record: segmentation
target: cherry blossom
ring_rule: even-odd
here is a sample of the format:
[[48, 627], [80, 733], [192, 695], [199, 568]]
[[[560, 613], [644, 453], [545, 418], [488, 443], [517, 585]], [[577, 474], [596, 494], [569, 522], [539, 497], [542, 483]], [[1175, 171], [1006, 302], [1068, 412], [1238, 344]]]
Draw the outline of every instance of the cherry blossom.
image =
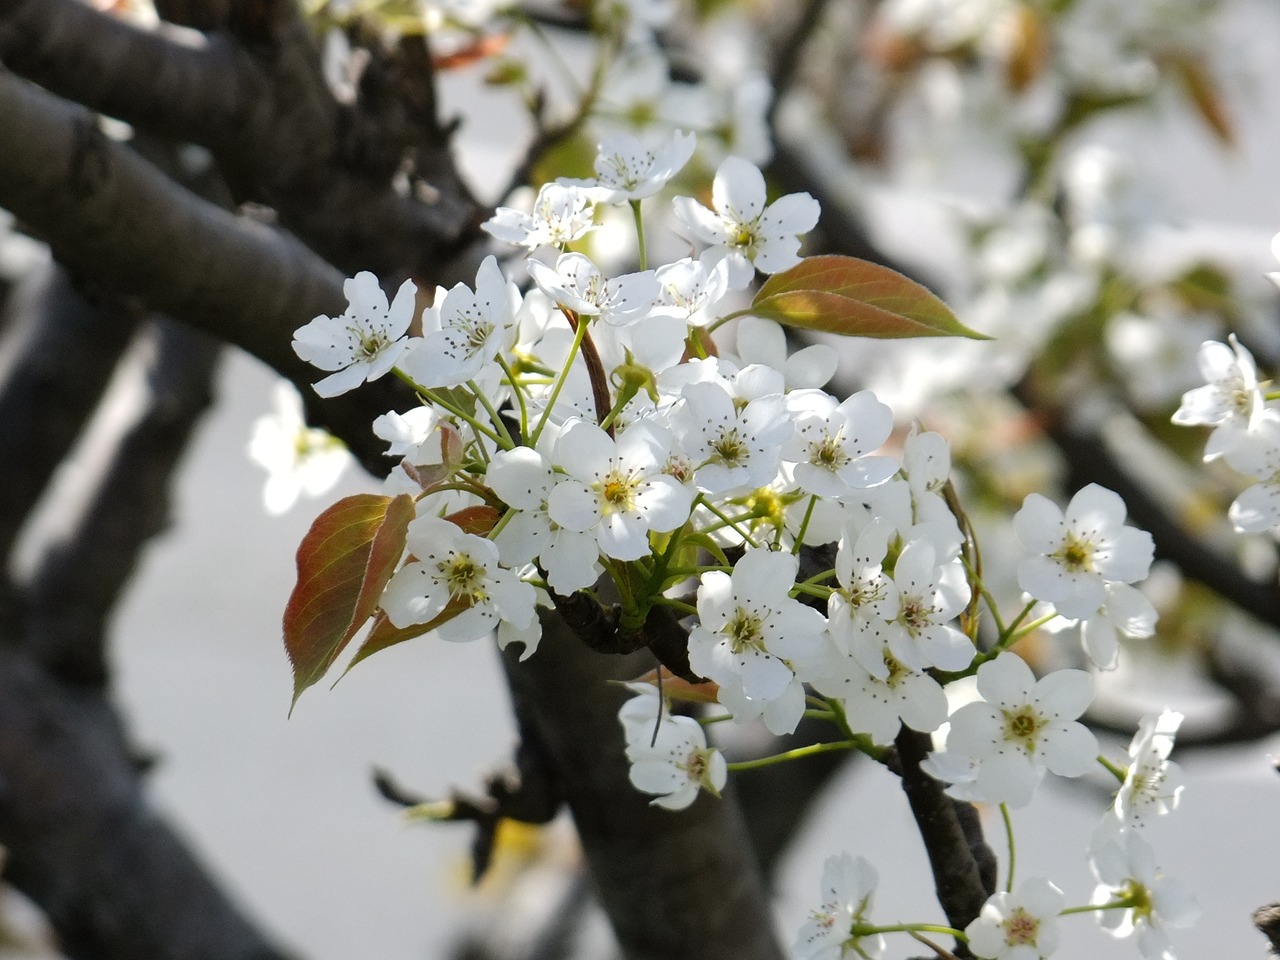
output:
[[1184, 393], [1180, 407], [1172, 416], [1173, 423], [1180, 425], [1208, 425], [1215, 426], [1206, 444], [1204, 460], [1213, 460], [1227, 452], [1258, 427], [1265, 408], [1254, 357], [1232, 334], [1228, 337], [1229, 345], [1214, 341], [1207, 341], [1201, 345], [1199, 356], [1200, 372], [1208, 383]]
[[743, 289], [751, 282], [756, 268], [765, 273], [776, 273], [799, 263], [799, 235], [812, 230], [817, 222], [820, 210], [817, 202], [807, 193], [789, 194], [768, 205], [764, 177], [756, 166], [741, 158], [730, 156], [722, 162], [714, 178], [712, 195], [714, 212], [686, 196], [674, 199], [675, 212], [689, 238], [712, 246], [703, 255], [711, 264], [723, 259], [729, 264], [729, 280], [731, 289]]
[[629, 274], [614, 278], [607, 278], [590, 259], [580, 253], [565, 253], [557, 259], [554, 269], [536, 260], [527, 260], [527, 268], [534, 281], [547, 297], [560, 306], [584, 316], [596, 316], [608, 323], [622, 325], [636, 321], [648, 313], [662, 291], [652, 271]]
[[623, 133], [613, 134], [600, 141], [594, 164], [595, 180], [573, 181], [572, 185], [594, 191], [605, 203], [619, 203], [646, 198], [658, 193], [692, 156], [696, 143], [694, 135], [681, 131], [677, 131], [657, 149], [651, 149], [635, 136]]
[[670, 452], [671, 440], [664, 428], [644, 420], [618, 432], [616, 440], [595, 424], [581, 420], [570, 420], [556, 440], [553, 459], [568, 475], [555, 484], [547, 498], [547, 513], [552, 520], [571, 531], [593, 534], [601, 552], [618, 560], [635, 560], [650, 552], [648, 531], [669, 532], [682, 524], [690, 513], [692, 491], [661, 471]]
[[1020, 884], [1016, 893], [1001, 891], [989, 897], [979, 916], [964, 929], [973, 953], [988, 960], [1036, 960], [1047, 957], [1056, 950], [1060, 938], [1057, 917], [1064, 905], [1063, 891], [1044, 878], [1030, 878]]
[[362, 272], [344, 282], [344, 292], [348, 300], [347, 310], [338, 317], [318, 316], [294, 333], [293, 349], [301, 359], [323, 370], [336, 371], [313, 386], [319, 396], [329, 398], [350, 391], [364, 382], [377, 379], [390, 371], [408, 346], [406, 334], [415, 312], [416, 287], [408, 279], [402, 284], [390, 305], [375, 276], [368, 272]]
[[483, 229], [498, 240], [525, 248], [531, 252], [542, 246], [552, 246], [563, 249], [570, 243], [581, 238], [594, 229], [595, 200], [591, 191], [577, 186], [555, 182], [543, 184], [539, 190], [531, 213], [508, 207], [499, 207], [492, 218], [482, 225]]
[[404, 372], [419, 385], [428, 388], [456, 386], [479, 377], [483, 369], [514, 336], [515, 291], [509, 287], [493, 256], [483, 260], [478, 272], [474, 291], [465, 284], [459, 283], [449, 290], [437, 288], [435, 304], [423, 313], [423, 337], [408, 354], [401, 366]]
[[1130, 827], [1143, 825], [1148, 817], [1164, 815], [1177, 808], [1183, 788], [1183, 777], [1180, 765], [1168, 759], [1173, 746], [1175, 736], [1183, 718], [1182, 713], [1166, 710], [1159, 714], [1143, 717], [1129, 747], [1130, 763], [1124, 782], [1117, 794], [1113, 809], [1115, 817], [1121, 825]]
[[1004, 802], [1015, 808], [1028, 804], [1046, 769], [1063, 776], [1078, 777], [1092, 766], [1098, 753], [1096, 737], [1075, 719], [1083, 713], [1093, 696], [1093, 679], [1080, 670], [1058, 670], [1037, 681], [1029, 667], [1016, 654], [1005, 652], [977, 669], [977, 686], [983, 699], [963, 705], [951, 715], [945, 750], [977, 760], [977, 769], [970, 793], [989, 803]]
[[847, 957], [860, 957], [866, 960], [874, 960], [883, 954], [886, 946], [883, 936], [879, 934], [858, 934], [854, 932], [857, 927], [871, 925], [869, 917], [873, 897], [879, 878], [875, 867], [861, 856], [855, 858], [846, 852], [826, 859], [822, 880], [823, 901], [801, 928], [793, 950], [797, 960], [842, 960]]
[[1098, 910], [1099, 924], [1116, 938], [1136, 935], [1139, 951], [1146, 960], [1175, 960], [1165, 926], [1188, 927], [1199, 917], [1200, 909], [1193, 895], [1183, 883], [1165, 876], [1158, 868], [1152, 847], [1140, 836], [1132, 830], [1100, 840], [1091, 852], [1090, 864], [1099, 882], [1092, 899], [1096, 905], [1120, 901], [1128, 904], [1127, 908]]
[[739, 679], [746, 699], [768, 702], [782, 696], [795, 679], [789, 660], [812, 656], [820, 645], [825, 622], [820, 613], [790, 597], [799, 561], [790, 554], [760, 549], [748, 550], [735, 565], [731, 575], [718, 571], [704, 572], [697, 593], [698, 622], [689, 638], [689, 657], [691, 669], [725, 687]]
[[1019, 561], [1017, 573], [1019, 586], [1033, 597], [1052, 603], [1063, 617], [1082, 620], [1093, 615], [1107, 602], [1106, 582], [1131, 583], [1146, 577], [1155, 551], [1150, 533], [1124, 525], [1125, 506], [1118, 494], [1092, 483], [1075, 493], [1064, 513], [1048, 499], [1038, 494], [1029, 494], [1014, 519], [1014, 528], [1021, 542], [1033, 555]]
[[505, 620], [522, 631], [536, 622], [534, 587], [499, 566], [498, 548], [492, 541], [462, 531], [457, 525], [433, 516], [420, 516], [408, 525], [407, 551], [414, 558], [393, 575], [382, 596], [381, 606], [394, 626], [401, 628], [428, 622], [450, 609], [459, 612], [434, 628], [443, 640], [460, 641], [479, 639]]
[[869, 455], [887, 440], [893, 428], [892, 412], [869, 391], [859, 391], [841, 402], [820, 390], [802, 390], [787, 395], [787, 407], [795, 425], [795, 433], [782, 449], [782, 458], [792, 463], [796, 482], [805, 491], [823, 497], [839, 498], [859, 489], [875, 486], [888, 480], [898, 469], [898, 463], [891, 457]]
[[344, 444], [324, 430], [307, 426], [301, 397], [291, 384], [281, 381], [273, 389], [274, 411], [255, 420], [248, 450], [250, 459], [267, 470], [268, 476], [263, 491], [263, 506], [269, 514], [278, 515], [288, 511], [301, 495], [318, 496], [331, 489], [352, 459]]

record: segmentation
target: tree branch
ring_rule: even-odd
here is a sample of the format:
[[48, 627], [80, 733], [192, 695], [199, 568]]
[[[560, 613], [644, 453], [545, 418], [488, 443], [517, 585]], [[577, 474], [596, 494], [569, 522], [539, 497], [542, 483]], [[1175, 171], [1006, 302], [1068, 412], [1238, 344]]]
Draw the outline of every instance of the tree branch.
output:
[[292, 332], [318, 314], [338, 315], [345, 307], [342, 274], [286, 233], [232, 214], [187, 192], [129, 149], [101, 135], [92, 115], [0, 69], [0, 140], [8, 145], [0, 154], [0, 206], [11, 211], [51, 246], [56, 256], [91, 281], [141, 299], [148, 309], [165, 313], [245, 349], [303, 387], [312, 414], [346, 442], [374, 472], [385, 473], [382, 447], [367, 426], [379, 413], [411, 403], [407, 390], [388, 377], [336, 402], [318, 403], [308, 387], [318, 373], [295, 356], [290, 346]]
[[616, 713], [626, 694], [606, 683], [607, 679], [637, 675], [649, 659], [643, 655], [628, 658], [602, 657], [586, 650], [558, 619], [547, 617], [537, 655], [522, 664], [512, 652], [503, 656], [523, 733], [542, 741], [564, 788], [600, 898], [626, 956], [635, 960], [729, 960], [779, 960], [783, 955], [770, 930], [768, 902], [740, 813], [729, 792], [722, 801], [703, 795], [689, 809], [676, 813], [653, 807], [629, 782], [624, 737]]

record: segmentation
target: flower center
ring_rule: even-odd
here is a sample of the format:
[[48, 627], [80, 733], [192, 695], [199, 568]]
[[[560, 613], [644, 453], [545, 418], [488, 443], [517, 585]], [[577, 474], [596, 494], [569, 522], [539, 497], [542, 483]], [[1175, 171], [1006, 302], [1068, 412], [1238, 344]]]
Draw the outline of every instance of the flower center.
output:
[[376, 357], [391, 341], [380, 331], [364, 329], [358, 326], [352, 326], [347, 329], [357, 338], [358, 344], [357, 349], [360, 356], [367, 361]]
[[1052, 556], [1071, 572], [1092, 572], [1094, 567], [1093, 560], [1095, 550], [1093, 545], [1088, 539], [1080, 537], [1070, 531], [1066, 536], [1064, 543]]
[[606, 510], [613, 512], [634, 509], [634, 485], [630, 478], [615, 470], [609, 474], [597, 486], [602, 503]]
[[847, 465], [851, 461], [841, 445], [839, 437], [826, 436], [819, 442], [811, 443], [809, 449], [809, 456], [810, 462], [833, 472]]
[[913, 637], [918, 635], [921, 631], [932, 625], [932, 605], [926, 605], [922, 597], [914, 596], [903, 596], [901, 601], [899, 621]]
[[482, 601], [487, 597], [484, 587], [486, 570], [483, 564], [477, 562], [466, 553], [456, 553], [446, 560], [440, 561], [438, 565], [442, 580], [448, 588], [452, 599], [466, 599], [474, 603]]
[[1019, 907], [1013, 911], [1012, 915], [1003, 922], [1006, 944], [1010, 946], [1026, 945], [1035, 946], [1040, 921], [1026, 912], [1025, 908]]
[[1024, 706], [1014, 711], [1004, 710], [1004, 737], [1007, 742], [1020, 744], [1028, 754], [1036, 752], [1038, 733], [1046, 724], [1046, 720], [1035, 712], [1030, 706]]
[[730, 429], [719, 436], [712, 445], [714, 458], [726, 465], [731, 466], [741, 465], [748, 455], [749, 450], [736, 429]]
[[725, 631], [729, 639], [732, 652], [740, 653], [747, 649], [764, 649], [763, 639], [760, 634], [762, 622], [759, 617], [739, 606], [734, 616], [727, 626]]

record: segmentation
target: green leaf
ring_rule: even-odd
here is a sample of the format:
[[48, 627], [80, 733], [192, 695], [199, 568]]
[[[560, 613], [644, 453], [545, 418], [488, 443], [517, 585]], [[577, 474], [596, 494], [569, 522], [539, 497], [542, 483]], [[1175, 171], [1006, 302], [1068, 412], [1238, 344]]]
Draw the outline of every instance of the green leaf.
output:
[[991, 339], [962, 325], [945, 303], [922, 285], [885, 266], [847, 256], [827, 255], [805, 258], [797, 266], [768, 278], [754, 299], [750, 313], [790, 326], [849, 336], [888, 338], [939, 336], [960, 336], [980, 340]]
[[378, 606], [379, 599], [404, 550], [408, 524], [414, 517], [414, 501], [405, 493], [395, 497], [361, 494], [343, 499], [325, 510], [315, 521], [297, 550], [298, 578], [283, 617], [284, 644], [293, 668], [294, 681], [293, 706], [303, 691], [318, 681]]

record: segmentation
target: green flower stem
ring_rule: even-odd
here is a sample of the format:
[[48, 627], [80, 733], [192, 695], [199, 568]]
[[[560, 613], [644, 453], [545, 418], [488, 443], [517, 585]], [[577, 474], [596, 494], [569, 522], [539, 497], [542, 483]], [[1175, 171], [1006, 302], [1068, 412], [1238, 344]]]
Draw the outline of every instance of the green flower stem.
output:
[[496, 358], [513, 391], [519, 409], [520, 419], [520, 430], [522, 438], [528, 435], [528, 411], [523, 391], [518, 383], [516, 374], [500, 351]]
[[468, 380], [467, 386], [483, 407], [500, 435], [500, 442], [504, 450], [511, 450], [517, 446], [501, 416], [490, 400], [479, 388], [474, 381]]
[[472, 416], [433, 390], [425, 388], [418, 384], [407, 374], [398, 367], [393, 367], [392, 372], [418, 394], [424, 398], [440, 407], [459, 420], [467, 424], [473, 429], [483, 434], [496, 443], [501, 444], [501, 440], [496, 433]]
[[1029, 614], [1037, 602], [1033, 599], [1026, 604], [1014, 619], [1006, 628], [1000, 631], [999, 637], [994, 649], [999, 650], [1005, 649], [1013, 642], [1016, 630]]
[[716, 319], [708, 324], [704, 328], [708, 334], [714, 333], [721, 326], [730, 321], [744, 316], [753, 315], [752, 308], [745, 308], [730, 313]]
[[1005, 891], [1012, 893], [1014, 885], [1016, 858], [1016, 850], [1015, 837], [1011, 815], [1007, 804], [1002, 802], [999, 806], [1006, 834], [1008, 851], [1008, 871]]
[[932, 933], [953, 937], [966, 943], [968, 939], [963, 931], [940, 924], [912, 923], [887, 925], [853, 924], [850, 935], [854, 938], [879, 934], [904, 932], [909, 933]]
[[[803, 545], [803, 540], [814, 511], [818, 499], [817, 495], [811, 495], [809, 502], [798, 533], [796, 534], [792, 549], [792, 555], [798, 555]], [[781, 534], [781, 526], [779, 532], [779, 537]]]
[[710, 725], [726, 721], [730, 721], [734, 719], [733, 715], [729, 713], [725, 713], [712, 716], [704, 717], [698, 717], [696, 721], [704, 727]]
[[817, 584], [811, 584], [807, 581], [803, 581], [795, 584], [791, 593], [803, 594], [821, 599], [828, 599], [835, 591], [830, 587]]
[[842, 704], [838, 698], [832, 698], [825, 701], [828, 710], [834, 715], [834, 721], [842, 733], [851, 744], [863, 754], [880, 763], [884, 764], [889, 752], [888, 748], [876, 746], [866, 734], [855, 732], [847, 721], [847, 717]]
[[[527, 445], [536, 448], [537, 443], [555, 405], [567, 379], [569, 371], [586, 335], [586, 323], [578, 324], [575, 317], [569, 323], [574, 329], [574, 337], [563, 368], [557, 375], [556, 380], [548, 399], [546, 406], [541, 415], [532, 435], [527, 441]], [[572, 315], [572, 311], [562, 311], [568, 316]]]
[[798, 582], [810, 585], [817, 585], [836, 576], [836, 569], [830, 568], [803, 580]]
[[[706, 499], [702, 499], [702, 504], [726, 526], [731, 528], [754, 548], [761, 546], [750, 533], [740, 527], [738, 521], [729, 517], [720, 509]], [[750, 519], [754, 515], [748, 514], [742, 519]]]
[[858, 744], [848, 741], [837, 741], [812, 744], [794, 749], [778, 754], [752, 760], [735, 762], [727, 764], [728, 771], [741, 771], [755, 769], [829, 752], [844, 751], [858, 748]]
[[660, 594], [652, 599], [654, 603], [671, 608], [685, 614], [696, 614], [697, 610], [696, 606], [680, 600], [663, 596]]
[[1105, 910], [1129, 909], [1139, 905], [1139, 897], [1132, 897], [1120, 898], [1101, 904], [1093, 904], [1067, 908], [1060, 911], [1059, 916], [1064, 916], [1085, 913], [1090, 913]]
[[647, 253], [645, 232], [641, 208], [641, 203], [639, 199], [631, 199], [630, 204], [633, 214], [637, 236], [639, 268], [642, 272], [647, 270]]
[[1006, 643], [1004, 648], [1011, 646], [1018, 641], [1051, 621], [1059, 616], [1056, 611], [1045, 615], [1027, 624], [1015, 631]]
[[970, 581], [985, 602], [996, 626], [998, 635], [1003, 635], [1007, 629], [1000, 614], [997, 603], [971, 564], [968, 558], [962, 555], [961, 557]]
[[1113, 763], [1100, 754], [1096, 759], [1098, 763], [1114, 776], [1122, 785], [1127, 777], [1127, 769], [1119, 766]]

